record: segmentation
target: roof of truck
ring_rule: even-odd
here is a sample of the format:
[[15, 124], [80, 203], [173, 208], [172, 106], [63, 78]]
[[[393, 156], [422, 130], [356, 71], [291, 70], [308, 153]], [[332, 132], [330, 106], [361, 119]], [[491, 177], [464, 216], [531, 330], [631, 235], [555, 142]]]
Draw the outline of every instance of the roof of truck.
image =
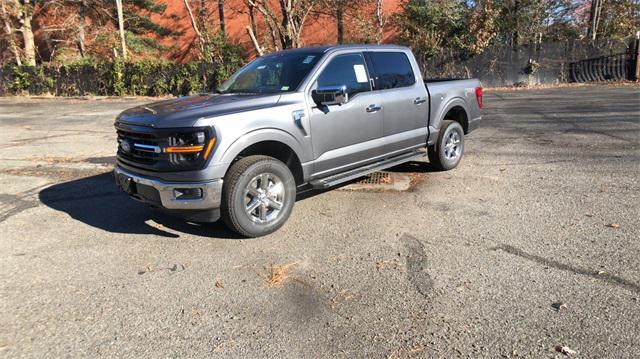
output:
[[345, 49], [352, 49], [356, 48], [365, 49], [386, 49], [407, 50], [407, 47], [391, 44], [342, 44], [338, 45], [332, 45], [316, 46], [299, 48], [283, 50], [278, 52], [320, 52], [325, 53], [331, 51]]

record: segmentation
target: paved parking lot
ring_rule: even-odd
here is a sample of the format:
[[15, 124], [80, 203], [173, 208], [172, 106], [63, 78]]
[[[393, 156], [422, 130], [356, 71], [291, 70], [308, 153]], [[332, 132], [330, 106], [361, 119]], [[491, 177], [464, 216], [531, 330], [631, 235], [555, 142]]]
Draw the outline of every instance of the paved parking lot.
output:
[[187, 224], [156, 213], [118, 193], [110, 173], [116, 146], [112, 122], [117, 113], [141, 100], [47, 100], [0, 98], [0, 355], [4, 357], [346, 357], [490, 357], [564, 357], [555, 347], [571, 347], [579, 358], [640, 358], [640, 182], [640, 86], [588, 87], [488, 93], [484, 125], [468, 138], [466, 153], [458, 170], [434, 173], [426, 162], [416, 162], [393, 169], [411, 176], [415, 186], [406, 192], [376, 192], [340, 190], [308, 194], [297, 202], [290, 221], [276, 234], [253, 240], [238, 239], [221, 224]]

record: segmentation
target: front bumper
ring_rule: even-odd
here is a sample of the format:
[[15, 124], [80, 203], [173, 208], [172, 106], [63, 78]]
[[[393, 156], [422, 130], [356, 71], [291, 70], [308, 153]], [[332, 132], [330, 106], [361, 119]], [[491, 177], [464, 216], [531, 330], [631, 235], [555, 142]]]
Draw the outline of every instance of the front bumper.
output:
[[[122, 188], [123, 181], [132, 182], [136, 185], [123, 190], [133, 198], [149, 204], [171, 210], [205, 210], [216, 209], [220, 207], [223, 180], [221, 179], [203, 182], [167, 182], [139, 175], [124, 169], [116, 165], [114, 172], [116, 179]], [[176, 191], [182, 189], [201, 189], [201, 197], [190, 199], [182, 199], [176, 198]]]

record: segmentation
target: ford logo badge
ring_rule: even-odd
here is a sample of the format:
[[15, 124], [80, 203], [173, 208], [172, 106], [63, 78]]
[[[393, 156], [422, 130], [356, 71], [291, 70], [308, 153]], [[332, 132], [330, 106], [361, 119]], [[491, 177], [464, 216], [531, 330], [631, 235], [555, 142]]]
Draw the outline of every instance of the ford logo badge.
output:
[[131, 152], [132, 148], [130, 143], [128, 141], [124, 140], [120, 143], [122, 151], [127, 153]]

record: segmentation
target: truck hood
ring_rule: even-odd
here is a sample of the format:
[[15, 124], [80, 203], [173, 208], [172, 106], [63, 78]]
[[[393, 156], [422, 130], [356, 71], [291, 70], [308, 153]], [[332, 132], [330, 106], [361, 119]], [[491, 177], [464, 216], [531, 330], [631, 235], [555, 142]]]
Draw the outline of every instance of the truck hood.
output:
[[160, 128], [188, 127], [193, 125], [198, 119], [254, 110], [274, 106], [279, 102], [280, 94], [202, 94], [157, 102], [132, 108], [123, 112], [117, 117], [117, 121], [127, 124]]

